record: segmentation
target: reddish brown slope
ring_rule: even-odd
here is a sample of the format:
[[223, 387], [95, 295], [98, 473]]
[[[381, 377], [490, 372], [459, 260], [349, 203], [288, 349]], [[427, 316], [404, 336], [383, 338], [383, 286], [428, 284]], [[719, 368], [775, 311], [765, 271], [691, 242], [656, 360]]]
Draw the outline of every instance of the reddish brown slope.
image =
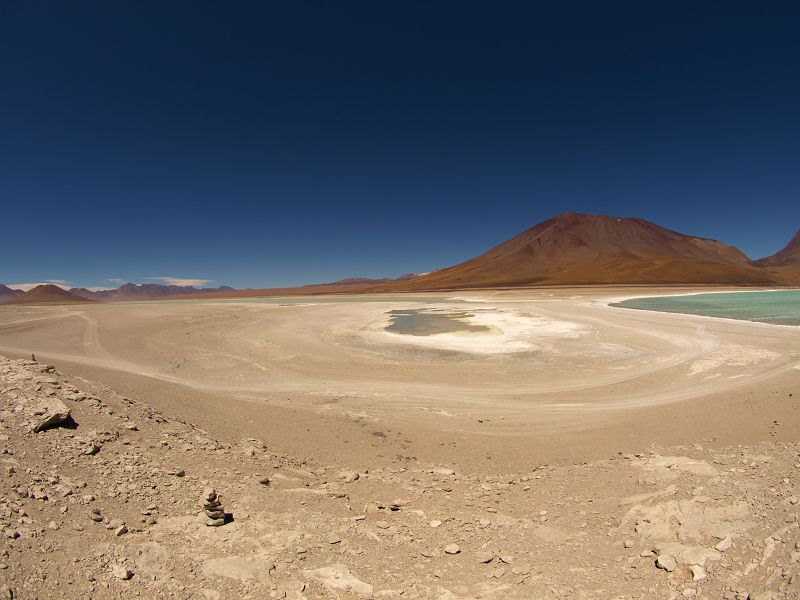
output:
[[657, 283], [773, 284], [769, 275], [757, 267], [739, 250], [714, 240], [684, 235], [664, 228], [642, 219], [566, 213], [546, 221], [499, 245], [474, 259], [403, 284], [392, 286], [392, 289], [444, 289], [541, 284], [594, 284], [617, 283], [624, 284]]
[[772, 256], [756, 261], [756, 264], [764, 268], [770, 275], [784, 284], [793, 285], [800, 285], [800, 231], [798, 231], [786, 246], [781, 250]]
[[92, 300], [86, 299], [71, 293], [55, 285], [48, 284], [36, 286], [23, 294], [8, 299], [3, 302], [4, 305], [13, 304], [59, 304], [95, 302]]

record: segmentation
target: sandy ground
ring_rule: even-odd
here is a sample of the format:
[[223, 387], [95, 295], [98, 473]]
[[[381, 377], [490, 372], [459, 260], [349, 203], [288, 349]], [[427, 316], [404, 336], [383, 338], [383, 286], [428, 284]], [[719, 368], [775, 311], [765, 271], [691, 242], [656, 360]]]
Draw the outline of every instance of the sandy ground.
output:
[[[34, 353], [66, 370], [93, 375], [178, 416], [200, 417], [205, 426], [266, 438], [299, 455], [353, 458], [353, 452], [366, 452], [365, 460], [392, 459], [400, 455], [481, 471], [487, 453], [496, 455], [487, 467], [492, 471], [600, 458], [622, 451], [635, 451], [650, 444], [691, 443], [714, 437], [721, 445], [765, 439], [774, 420], [781, 420], [788, 440], [800, 429], [798, 414], [784, 414], [784, 399], [800, 377], [800, 332], [798, 328], [618, 309], [605, 306], [606, 298], [640, 294], [642, 289], [568, 289], [461, 295], [392, 296], [388, 302], [310, 302], [306, 304], [201, 303], [154, 303], [61, 307], [8, 308], [0, 310], [0, 353], [23, 356]], [[501, 330], [482, 336], [437, 335], [426, 337], [384, 333], [389, 310], [408, 308], [475, 310], [476, 321]], [[300, 435], [307, 427], [315, 441]], [[374, 431], [385, 431], [387, 438], [376, 438]]]
[[[144, 455], [162, 470], [189, 465], [190, 476], [168, 486], [186, 487], [168, 519], [118, 541], [120, 551], [154, 543], [184, 574], [165, 578], [179, 587], [160, 587], [165, 577], [69, 577], [75, 597], [124, 597], [129, 594], [186, 597], [287, 597], [326, 598], [368, 596], [435, 598], [514, 597], [757, 597], [795, 597], [793, 541], [798, 524], [793, 499], [800, 425], [800, 330], [796, 328], [607, 307], [608, 298], [643, 295], [643, 289], [575, 289], [393, 296], [379, 302], [348, 298], [287, 303], [187, 302], [0, 308], [0, 354], [23, 358], [35, 352], [38, 363], [8, 363], [4, 415], [5, 438], [25, 449], [42, 440], [62, 448], [76, 438], [60, 429], [13, 438], [21, 393], [10, 381], [19, 367], [31, 370], [34, 397], [39, 363], [53, 363], [63, 381], [56, 389], [89, 388], [100, 403], [94, 413], [64, 397], [81, 429], [94, 419], [113, 419], [95, 426], [122, 432], [91, 460], [95, 475]], [[231, 561], [212, 564], [208, 536], [180, 530], [203, 484], [213, 484], [234, 503], [240, 519], [219, 529], [226, 544], [266, 535], [272, 516], [258, 500], [258, 473], [292, 468], [302, 473], [285, 474], [315, 500], [272, 486], [269, 503], [280, 509], [268, 549], [224, 548]], [[482, 335], [407, 336], [384, 332], [390, 310], [422, 309], [470, 313], [468, 320], [490, 330]], [[176, 456], [163, 453], [161, 427], [213, 441], [210, 459], [195, 442]], [[315, 569], [335, 569], [342, 564], [360, 574], [368, 587], [333, 588]], [[131, 419], [141, 422], [155, 410], [160, 417], [150, 430], [140, 426], [141, 446], [119, 444]], [[251, 577], [246, 566], [267, 556], [282, 576]], [[169, 536], [190, 535], [195, 558], [178, 558]], [[48, 597], [46, 576], [14, 597]], [[714, 548], [728, 537], [746, 539], [736, 557]], [[347, 485], [347, 509], [318, 498]], [[164, 487], [140, 489], [141, 503], [163, 501]], [[87, 478], [81, 453], [64, 468]], [[658, 568], [653, 562], [661, 555], [677, 560], [675, 569]], [[362, 538], [328, 543], [325, 538], [353, 536], [360, 523]], [[395, 498], [409, 499], [414, 508], [390, 507]], [[24, 551], [10, 568], [29, 568]], [[450, 543], [461, 544], [457, 555], [443, 550]], [[186, 582], [199, 571], [204, 575], [194, 587]], [[777, 567], [767, 563], [774, 553], [783, 562]], [[321, 546], [303, 543], [306, 533]], [[108, 566], [108, 552], [96, 560]]]

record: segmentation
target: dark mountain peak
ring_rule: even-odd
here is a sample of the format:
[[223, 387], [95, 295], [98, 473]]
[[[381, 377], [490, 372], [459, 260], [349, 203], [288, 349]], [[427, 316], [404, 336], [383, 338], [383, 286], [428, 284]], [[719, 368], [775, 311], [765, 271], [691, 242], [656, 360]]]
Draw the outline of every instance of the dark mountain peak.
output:
[[3, 284], [0, 284], [0, 298], [4, 298], [13, 297], [25, 293], [21, 290], [13, 289]]

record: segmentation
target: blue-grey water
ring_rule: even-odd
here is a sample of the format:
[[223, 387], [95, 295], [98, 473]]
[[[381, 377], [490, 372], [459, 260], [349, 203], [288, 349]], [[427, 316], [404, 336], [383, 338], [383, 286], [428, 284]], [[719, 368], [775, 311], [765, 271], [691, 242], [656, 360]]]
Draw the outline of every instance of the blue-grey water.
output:
[[393, 310], [389, 312], [390, 318], [390, 323], [385, 329], [386, 331], [408, 335], [425, 336], [444, 333], [465, 332], [489, 332], [490, 328], [480, 325], [468, 324], [464, 319], [470, 317], [472, 313], [462, 312], [441, 312], [428, 309], [418, 310]]
[[717, 317], [760, 322], [772, 324], [800, 326], [800, 290], [781, 290], [779, 291], [710, 293], [681, 296], [649, 297], [632, 299], [612, 304], [613, 306], [636, 309]]

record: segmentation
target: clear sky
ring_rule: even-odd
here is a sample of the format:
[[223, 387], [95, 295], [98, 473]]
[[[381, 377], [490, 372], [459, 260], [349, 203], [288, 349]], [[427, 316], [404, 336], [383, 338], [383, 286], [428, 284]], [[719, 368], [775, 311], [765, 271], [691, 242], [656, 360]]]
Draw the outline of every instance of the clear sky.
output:
[[568, 210], [645, 218], [681, 232], [720, 239], [756, 258], [778, 251], [800, 226], [800, 4], [792, 2], [643, 2], [289, 1], [273, 2], [1, 0], [0, 5], [0, 210], [4, 251], [0, 255], [0, 283], [58, 280], [81, 286], [115, 286], [117, 280], [143, 282], [150, 278], [198, 279], [238, 287], [261, 287], [426, 271], [465, 260], [551, 216]]

